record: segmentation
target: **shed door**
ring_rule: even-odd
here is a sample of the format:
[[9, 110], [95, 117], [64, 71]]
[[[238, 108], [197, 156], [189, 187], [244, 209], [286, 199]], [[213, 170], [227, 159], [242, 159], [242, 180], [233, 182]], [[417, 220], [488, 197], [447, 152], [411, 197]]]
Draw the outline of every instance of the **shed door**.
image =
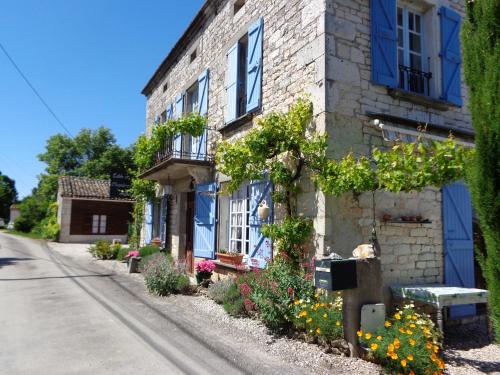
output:
[[[445, 285], [475, 288], [474, 267], [474, 262], [472, 220], [472, 208], [470, 195], [466, 186], [460, 183], [456, 183], [443, 187], [443, 208], [444, 242], [444, 261]], [[475, 304], [469, 305], [461, 305], [450, 308], [450, 318], [459, 318], [465, 316], [475, 315], [476, 311]]]

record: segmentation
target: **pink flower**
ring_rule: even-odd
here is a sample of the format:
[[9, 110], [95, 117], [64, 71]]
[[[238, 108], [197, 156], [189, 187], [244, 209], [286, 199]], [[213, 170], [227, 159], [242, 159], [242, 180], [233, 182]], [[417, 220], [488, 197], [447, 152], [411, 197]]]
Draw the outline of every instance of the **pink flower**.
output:
[[209, 260], [205, 260], [205, 261], [198, 262], [196, 265], [196, 270], [198, 273], [202, 273], [204, 272], [209, 273], [213, 272], [216, 267], [215, 263], [213, 261]]
[[240, 291], [243, 297], [245, 297], [245, 298], [249, 296], [251, 292], [251, 289], [247, 283], [243, 283], [239, 285]]
[[289, 287], [287, 291], [289, 296], [291, 296], [289, 297], [293, 296], [293, 292], [294, 292], [293, 288]]
[[140, 255], [139, 251], [129, 251], [125, 257], [123, 258], [128, 258], [139, 257]]
[[247, 298], [243, 301], [246, 312], [247, 311], [250, 311], [255, 310], [255, 303], [254, 303], [249, 299]]

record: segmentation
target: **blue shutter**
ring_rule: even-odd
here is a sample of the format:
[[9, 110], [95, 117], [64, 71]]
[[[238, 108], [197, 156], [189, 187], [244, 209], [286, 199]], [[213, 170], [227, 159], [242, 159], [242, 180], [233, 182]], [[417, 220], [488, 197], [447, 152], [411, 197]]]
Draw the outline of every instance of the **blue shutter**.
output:
[[371, 50], [372, 76], [372, 80], [376, 83], [390, 87], [396, 87], [398, 83], [397, 50], [397, 30], [396, 7], [396, 0], [371, 0], [371, 41], [372, 45]]
[[153, 203], [150, 201], [146, 203], [145, 209], [144, 222], [145, 222], [144, 229], [145, 230], [144, 235], [144, 240], [145, 244], [147, 244], [151, 243], [152, 238], [153, 224]]
[[166, 237], [167, 217], [167, 213], [168, 215], [167, 208], [168, 196], [164, 195], [161, 200], [160, 207], [160, 224], [159, 228], [160, 234], [160, 238], [163, 243], [166, 241]]
[[[176, 98], [175, 109], [175, 114], [174, 118], [177, 119], [183, 116], [184, 102], [184, 96], [181, 92]], [[181, 134], [177, 134], [173, 137], [174, 149], [174, 157], [181, 158], [182, 156], [182, 136]]]
[[[464, 287], [475, 287], [474, 268], [474, 261], [472, 221], [472, 208], [470, 195], [465, 185], [459, 183], [455, 183], [443, 187], [443, 219], [444, 241], [444, 265], [445, 285]], [[462, 305], [450, 307], [450, 317], [455, 318], [471, 315], [475, 315], [475, 305]]]
[[445, 7], [441, 7], [439, 11], [441, 31], [441, 51], [440, 51], [442, 75], [442, 99], [459, 106], [462, 106], [461, 87], [461, 62], [460, 39], [460, 31], [461, 17], [457, 12]]
[[249, 113], [259, 109], [261, 104], [262, 78], [262, 73], [263, 69], [262, 65], [263, 51], [263, 29], [264, 27], [263, 18], [261, 18], [249, 28], [248, 35], [247, 73], [247, 93], [246, 91], [247, 98], [246, 107], [247, 113]]
[[167, 104], [166, 112], [166, 116], [167, 120], [172, 119], [173, 117], [173, 105], [171, 102], [168, 106]]
[[225, 122], [228, 123], [232, 121], [237, 118], [238, 114], [238, 83], [239, 61], [239, 41], [234, 46], [230, 48], [227, 54], [227, 64], [228, 62], [227, 70], [227, 81], [226, 85], [227, 105], [225, 116]]
[[155, 122], [154, 120], [155, 125], [158, 125], [160, 122], [160, 117], [159, 115], [155, 115]]
[[[251, 266], [256, 266], [260, 268], [265, 268], [267, 263], [272, 257], [272, 242], [270, 239], [263, 236], [260, 229], [262, 224], [267, 224], [271, 223], [273, 216], [271, 192], [272, 194], [272, 184], [270, 180], [254, 181], [249, 185], [250, 205], [250, 217], [249, 221], [250, 231], [250, 258], [248, 264]], [[271, 213], [266, 221], [262, 221], [259, 217], [258, 212], [258, 207], [264, 200], [271, 209]]]
[[215, 251], [216, 214], [216, 183], [209, 183], [207, 184], [197, 184], [195, 190], [195, 207], [194, 230], [194, 256], [197, 257], [214, 259]]
[[[199, 111], [199, 115], [206, 116], [208, 112], [208, 99], [209, 77], [209, 73], [207, 69], [198, 77], [198, 91]], [[192, 151], [194, 154], [196, 160], [203, 160], [206, 155], [207, 128], [201, 136], [192, 138]]]

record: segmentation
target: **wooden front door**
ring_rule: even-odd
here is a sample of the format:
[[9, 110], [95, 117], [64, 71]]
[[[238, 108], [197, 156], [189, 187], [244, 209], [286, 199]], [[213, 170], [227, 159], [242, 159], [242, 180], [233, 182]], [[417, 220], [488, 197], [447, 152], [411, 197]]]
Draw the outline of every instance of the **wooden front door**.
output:
[[187, 195], [187, 201], [186, 222], [185, 226], [186, 232], [186, 246], [185, 250], [186, 258], [186, 271], [191, 274], [194, 272], [193, 242], [193, 229], [195, 209], [195, 196], [194, 192], [189, 192]]

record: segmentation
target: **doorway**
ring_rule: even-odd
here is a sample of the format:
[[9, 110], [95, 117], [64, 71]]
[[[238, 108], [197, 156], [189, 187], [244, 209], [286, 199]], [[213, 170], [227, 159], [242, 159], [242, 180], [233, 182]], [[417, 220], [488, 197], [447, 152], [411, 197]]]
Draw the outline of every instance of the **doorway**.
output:
[[194, 218], [195, 210], [195, 193], [190, 191], [187, 195], [186, 224], [185, 222], [186, 238], [186, 245], [185, 249], [186, 259], [186, 272], [190, 274], [194, 273], [193, 241]]

